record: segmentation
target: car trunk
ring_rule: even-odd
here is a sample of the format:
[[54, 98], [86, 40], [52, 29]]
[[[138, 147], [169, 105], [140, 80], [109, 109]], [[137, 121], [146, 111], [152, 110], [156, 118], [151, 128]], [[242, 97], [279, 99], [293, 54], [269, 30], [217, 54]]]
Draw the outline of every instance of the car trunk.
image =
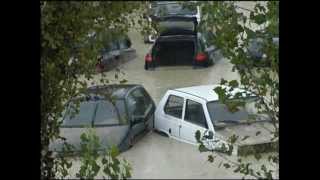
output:
[[173, 38], [171, 39], [161, 40], [157, 42], [154, 52], [154, 57], [156, 60], [157, 65], [163, 66], [170, 65], [170, 66], [175, 65], [191, 65], [195, 55], [195, 45], [194, 40], [190, 38], [182, 39]]

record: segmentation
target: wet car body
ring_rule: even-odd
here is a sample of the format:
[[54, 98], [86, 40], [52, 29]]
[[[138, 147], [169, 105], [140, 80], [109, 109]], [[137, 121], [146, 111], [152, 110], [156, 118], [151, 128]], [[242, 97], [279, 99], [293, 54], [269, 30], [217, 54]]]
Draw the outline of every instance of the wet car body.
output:
[[[246, 140], [236, 143], [236, 148], [234, 148], [234, 153], [238, 153], [238, 147], [268, 143], [269, 143], [272, 136], [270, 132], [273, 127], [268, 117], [264, 115], [258, 116], [253, 120], [249, 121], [249, 114], [254, 114], [254, 106], [252, 103], [248, 103], [248, 110], [231, 113], [227, 110], [226, 106], [218, 101], [218, 97], [213, 89], [221, 85], [205, 85], [203, 86], [197, 86], [168, 90], [159, 103], [155, 113], [155, 130], [165, 134], [174, 139], [194, 145], [198, 144], [195, 135], [198, 130], [201, 132], [202, 137], [207, 136], [210, 131], [212, 133], [212, 137], [204, 140], [204, 145], [209, 149], [215, 150], [220, 148], [224, 145], [228, 148], [227, 139], [234, 134], [240, 137], [240, 139], [246, 136], [250, 136]], [[244, 92], [242, 89], [235, 89], [233, 93]], [[256, 136], [256, 131], [260, 131], [260, 135]]]
[[[101, 144], [101, 148], [108, 148], [114, 145], [118, 147], [120, 151], [124, 151], [131, 147], [134, 143], [148, 131], [153, 129], [155, 105], [151, 98], [144, 88], [140, 85], [110, 85], [106, 86], [97, 86], [89, 88], [85, 94], [85, 100], [81, 100], [79, 111], [73, 118], [68, 113], [73, 109], [67, 107], [60, 130], [60, 136], [66, 138], [66, 142], [74, 146], [73, 152], [77, 153], [80, 149], [80, 136], [86, 129], [88, 126], [94, 128], [96, 133], [100, 140]], [[56, 152], [62, 152], [63, 140], [56, 140], [50, 144], [50, 149]], [[68, 105], [72, 104], [73, 100], [71, 100]]]
[[[156, 21], [159, 34], [152, 47], [145, 57], [145, 69], [147, 70], [150, 68], [155, 68], [159, 66], [163, 66], [186, 65], [190, 65], [194, 67], [207, 67], [214, 64], [214, 62], [219, 58], [216, 58], [216, 54], [218, 49], [213, 45], [212, 40], [212, 33], [207, 32], [203, 30], [198, 29], [198, 25], [200, 21], [200, 15], [198, 14], [199, 10], [193, 12], [193, 14], [181, 13], [170, 13], [160, 16], [161, 13], [159, 13], [152, 18]], [[175, 12], [175, 10], [167, 10], [170, 11]], [[211, 36], [210, 38], [207, 36]]]
[[[250, 39], [249, 42], [247, 50], [247, 55], [253, 62], [254, 66], [260, 67], [258, 66], [266, 67], [270, 67], [271, 62], [270, 61], [266, 55], [267, 54], [263, 52], [263, 47], [265, 43], [266, 43], [264, 39], [260, 38], [252, 38], [254, 39]], [[279, 47], [279, 37], [273, 37], [272, 40], [272, 45], [278, 47]]]
[[101, 50], [101, 55], [98, 59], [98, 64], [97, 62], [96, 68], [97, 72], [101, 72], [105, 71], [110, 70], [118, 65], [127, 61], [135, 58], [136, 56], [136, 50], [131, 47], [131, 41], [127, 36], [123, 36], [119, 38], [116, 38], [112, 41], [104, 45], [106, 46]]

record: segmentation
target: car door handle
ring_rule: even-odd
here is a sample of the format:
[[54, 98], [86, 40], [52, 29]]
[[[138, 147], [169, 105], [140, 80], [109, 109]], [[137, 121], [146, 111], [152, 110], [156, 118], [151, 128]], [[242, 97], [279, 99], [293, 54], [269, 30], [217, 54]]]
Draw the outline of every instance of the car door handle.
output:
[[183, 127], [181, 126], [183, 125], [179, 125], [179, 128]]

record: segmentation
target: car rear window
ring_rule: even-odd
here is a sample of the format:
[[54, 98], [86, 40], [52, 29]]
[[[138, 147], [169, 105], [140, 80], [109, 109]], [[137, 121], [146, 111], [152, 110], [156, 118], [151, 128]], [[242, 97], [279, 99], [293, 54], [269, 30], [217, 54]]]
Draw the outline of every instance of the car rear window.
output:
[[[97, 109], [96, 114], [94, 121], [94, 125], [115, 125], [126, 124], [125, 112], [125, 108], [123, 100], [117, 100], [116, 102], [115, 100], [115, 105], [108, 101], [99, 101]], [[120, 115], [121, 119], [120, 121], [119, 117]], [[118, 114], [119, 112], [119, 116]]]
[[65, 115], [64, 120], [62, 124], [62, 127], [68, 127], [87, 126], [91, 126], [95, 110], [96, 104], [95, 102], [91, 101], [85, 101], [80, 103], [79, 110], [80, 111], [76, 112], [76, 108], [74, 104], [72, 103], [69, 105]]
[[153, 12], [155, 16], [159, 16], [159, 17], [163, 16], [174, 15], [194, 15], [197, 13], [197, 9], [196, 7], [189, 4], [173, 3], [169, 3], [167, 4], [158, 4], [153, 8]]

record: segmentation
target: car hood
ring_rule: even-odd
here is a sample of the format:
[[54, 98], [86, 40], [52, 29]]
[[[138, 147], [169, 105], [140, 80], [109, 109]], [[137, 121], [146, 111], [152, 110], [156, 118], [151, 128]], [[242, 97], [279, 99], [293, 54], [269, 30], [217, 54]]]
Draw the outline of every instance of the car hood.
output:
[[[118, 146], [119, 146], [121, 142], [125, 139], [129, 130], [129, 125], [120, 125], [122, 126], [118, 126], [96, 127], [95, 130], [97, 137], [98, 135], [101, 144], [100, 151], [104, 148], [108, 148], [113, 145]], [[74, 151], [77, 152], [80, 150], [81, 146], [81, 141], [80, 137], [82, 133], [86, 132], [86, 128], [61, 128], [60, 131], [60, 136], [66, 138], [66, 142], [74, 146]], [[49, 149], [52, 151], [57, 152], [61, 152], [63, 147], [64, 142], [63, 141], [59, 139], [54, 141], [50, 143]]]

